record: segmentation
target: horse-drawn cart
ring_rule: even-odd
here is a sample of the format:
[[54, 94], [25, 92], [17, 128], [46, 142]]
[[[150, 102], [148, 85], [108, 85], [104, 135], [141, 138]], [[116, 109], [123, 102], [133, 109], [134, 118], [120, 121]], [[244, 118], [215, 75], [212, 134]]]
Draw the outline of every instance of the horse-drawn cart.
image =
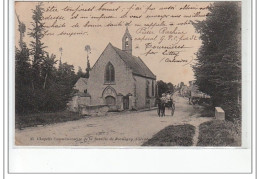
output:
[[162, 98], [158, 98], [157, 101], [156, 99], [158, 108], [157, 110], [158, 116], [161, 117], [165, 116], [165, 109], [167, 109], [171, 110], [171, 116], [175, 115], [174, 114], [175, 108], [175, 104], [172, 98], [168, 99], [163, 97]]

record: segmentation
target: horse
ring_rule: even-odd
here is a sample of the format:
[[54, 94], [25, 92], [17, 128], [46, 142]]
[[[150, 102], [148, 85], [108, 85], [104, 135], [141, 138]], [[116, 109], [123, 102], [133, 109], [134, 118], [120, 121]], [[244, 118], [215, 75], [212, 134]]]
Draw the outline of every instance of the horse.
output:
[[167, 102], [165, 103], [165, 107], [166, 107], [171, 110], [171, 114], [173, 117], [175, 109], [175, 104], [172, 98]]
[[165, 116], [165, 102], [163, 102], [159, 97], [158, 99], [157, 97], [156, 102], [158, 106], [157, 112], [159, 117], [161, 117]]
[[160, 98], [158, 98], [157, 100], [156, 98], [156, 102], [158, 106], [157, 112], [159, 117], [161, 117], [165, 116], [165, 108], [167, 108], [171, 110], [171, 114], [173, 117], [175, 109], [175, 104], [172, 98], [170, 100], [166, 101]]

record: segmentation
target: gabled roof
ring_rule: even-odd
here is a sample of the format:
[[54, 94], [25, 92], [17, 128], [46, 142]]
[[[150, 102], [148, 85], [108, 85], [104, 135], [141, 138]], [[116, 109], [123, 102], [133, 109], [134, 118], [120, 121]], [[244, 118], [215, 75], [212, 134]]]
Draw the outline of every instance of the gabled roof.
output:
[[81, 81], [87, 85], [88, 78], [86, 78], [80, 77], [78, 81], [76, 82], [81, 82]]
[[110, 43], [109, 43], [113, 48], [119, 56], [126, 64], [126, 65], [132, 69], [134, 75], [145, 77], [149, 78], [156, 79], [156, 77], [151, 71], [145, 64], [141, 59], [140, 57], [136, 57], [120, 49], [115, 47]]
[[74, 86], [74, 89], [77, 89], [82, 87], [86, 87], [88, 79], [86, 78], [80, 77], [77, 81]]

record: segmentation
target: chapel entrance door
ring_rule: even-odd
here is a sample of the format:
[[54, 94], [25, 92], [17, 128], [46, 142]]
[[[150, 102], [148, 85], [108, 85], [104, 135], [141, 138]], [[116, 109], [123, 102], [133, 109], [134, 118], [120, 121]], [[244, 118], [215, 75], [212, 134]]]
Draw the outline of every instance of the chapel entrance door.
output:
[[112, 96], [108, 96], [104, 99], [106, 99], [106, 104], [109, 106], [115, 106], [116, 105], [116, 101], [114, 97]]
[[123, 109], [125, 110], [129, 109], [129, 96], [124, 96], [123, 99]]

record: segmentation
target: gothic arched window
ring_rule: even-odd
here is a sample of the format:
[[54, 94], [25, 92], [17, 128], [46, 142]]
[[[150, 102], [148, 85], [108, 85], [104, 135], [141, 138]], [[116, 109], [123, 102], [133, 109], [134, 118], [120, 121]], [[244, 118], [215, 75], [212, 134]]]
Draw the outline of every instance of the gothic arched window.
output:
[[106, 82], [110, 83], [115, 81], [115, 71], [113, 66], [110, 62], [106, 65], [105, 74], [105, 82]]
[[129, 41], [128, 37], [126, 37], [125, 42], [126, 47], [130, 46], [129, 45]]

